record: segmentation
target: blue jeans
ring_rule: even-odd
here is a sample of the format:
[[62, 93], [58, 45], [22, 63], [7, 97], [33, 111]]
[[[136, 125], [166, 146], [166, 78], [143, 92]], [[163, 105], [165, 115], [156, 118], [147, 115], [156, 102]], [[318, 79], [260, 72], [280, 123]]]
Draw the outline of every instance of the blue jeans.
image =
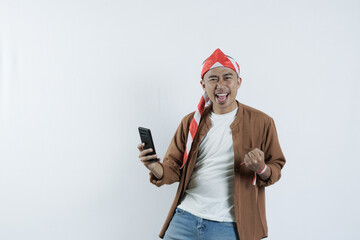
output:
[[177, 207], [175, 213], [165, 234], [164, 240], [220, 240], [239, 240], [236, 224], [235, 222], [220, 222], [204, 219], [196, 216]]

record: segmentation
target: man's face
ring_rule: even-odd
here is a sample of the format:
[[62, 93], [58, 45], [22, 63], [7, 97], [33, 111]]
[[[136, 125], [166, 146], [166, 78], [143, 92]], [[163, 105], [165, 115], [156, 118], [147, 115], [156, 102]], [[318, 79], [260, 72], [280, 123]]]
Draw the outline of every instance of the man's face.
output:
[[237, 104], [235, 99], [242, 80], [237, 75], [235, 71], [229, 68], [225, 67], [217, 67], [207, 71], [200, 83], [206, 92], [213, 104], [213, 112], [217, 114], [222, 114], [230, 112], [236, 108]]

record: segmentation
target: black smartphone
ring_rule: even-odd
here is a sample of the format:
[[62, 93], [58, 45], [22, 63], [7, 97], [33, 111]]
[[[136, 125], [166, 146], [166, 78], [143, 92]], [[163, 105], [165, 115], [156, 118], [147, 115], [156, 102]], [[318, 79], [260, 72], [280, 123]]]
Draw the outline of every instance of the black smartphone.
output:
[[[147, 149], [152, 148], [153, 150], [154, 151], [149, 153], [145, 156], [153, 155], [156, 154], [156, 153], [152, 137], [150, 129], [142, 127], [139, 127], [138, 129], [142, 144], [143, 143], [145, 143], [145, 147], [144, 145], [143, 149]], [[156, 161], [159, 159], [155, 159], [152, 161]]]

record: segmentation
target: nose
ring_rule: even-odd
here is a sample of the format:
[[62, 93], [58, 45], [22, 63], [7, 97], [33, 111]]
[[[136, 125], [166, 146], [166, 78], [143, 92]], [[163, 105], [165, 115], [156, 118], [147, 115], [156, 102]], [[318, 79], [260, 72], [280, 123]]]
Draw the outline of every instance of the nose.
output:
[[224, 87], [225, 85], [225, 81], [221, 79], [217, 82], [216, 88], [219, 89], [220, 87], [220, 89]]

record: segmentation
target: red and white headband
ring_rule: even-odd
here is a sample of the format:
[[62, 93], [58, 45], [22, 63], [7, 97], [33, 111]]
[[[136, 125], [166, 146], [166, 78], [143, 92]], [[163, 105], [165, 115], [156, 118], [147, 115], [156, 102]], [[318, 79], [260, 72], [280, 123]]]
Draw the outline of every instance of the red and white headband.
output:
[[213, 52], [211, 56], [207, 58], [203, 64], [201, 74], [201, 79], [202, 79], [206, 72], [213, 68], [218, 67], [227, 67], [233, 70], [240, 76], [240, 69], [239, 65], [235, 60], [230, 57], [226, 55], [218, 48]]

